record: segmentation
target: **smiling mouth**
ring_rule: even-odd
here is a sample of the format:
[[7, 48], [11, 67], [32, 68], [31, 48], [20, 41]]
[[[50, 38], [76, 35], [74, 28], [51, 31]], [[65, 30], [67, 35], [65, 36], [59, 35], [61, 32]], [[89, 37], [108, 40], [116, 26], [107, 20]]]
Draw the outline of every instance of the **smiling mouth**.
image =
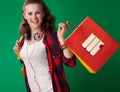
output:
[[30, 21], [34, 24], [38, 24], [40, 22], [36, 21]]

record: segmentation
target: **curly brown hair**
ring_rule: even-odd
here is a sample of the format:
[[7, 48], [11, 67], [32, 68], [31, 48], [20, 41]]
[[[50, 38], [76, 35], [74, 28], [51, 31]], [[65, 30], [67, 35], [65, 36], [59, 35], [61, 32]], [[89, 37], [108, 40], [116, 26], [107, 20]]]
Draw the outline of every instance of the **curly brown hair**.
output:
[[[25, 0], [24, 3], [22, 13], [24, 12], [24, 9], [26, 5], [31, 4], [37, 3], [38, 4], [42, 7], [43, 11], [44, 13], [45, 11], [45, 17], [44, 15], [43, 21], [41, 25], [41, 30], [44, 30], [45, 33], [50, 33], [55, 30], [55, 17], [50, 13], [49, 9], [46, 5], [43, 0]], [[22, 14], [22, 23], [20, 25], [20, 35], [23, 36], [27, 33], [28, 34], [27, 38], [30, 39], [31, 39], [31, 33], [29, 25], [27, 22], [27, 21], [23, 16]]]

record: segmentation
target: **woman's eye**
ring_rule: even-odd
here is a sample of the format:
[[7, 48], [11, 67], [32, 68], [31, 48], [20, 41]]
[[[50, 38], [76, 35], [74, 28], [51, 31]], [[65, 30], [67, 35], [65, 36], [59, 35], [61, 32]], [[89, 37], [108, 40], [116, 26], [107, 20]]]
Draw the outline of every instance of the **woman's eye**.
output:
[[32, 15], [31, 11], [29, 14], [28, 12], [28, 15]]
[[42, 12], [37, 12], [35, 13], [40, 14]]

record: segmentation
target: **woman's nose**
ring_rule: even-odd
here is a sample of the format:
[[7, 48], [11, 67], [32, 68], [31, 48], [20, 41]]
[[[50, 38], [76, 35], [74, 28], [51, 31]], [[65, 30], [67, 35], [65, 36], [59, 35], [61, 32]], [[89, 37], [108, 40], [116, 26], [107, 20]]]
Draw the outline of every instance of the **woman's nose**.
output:
[[37, 18], [36, 14], [33, 14], [32, 18], [35, 19]]

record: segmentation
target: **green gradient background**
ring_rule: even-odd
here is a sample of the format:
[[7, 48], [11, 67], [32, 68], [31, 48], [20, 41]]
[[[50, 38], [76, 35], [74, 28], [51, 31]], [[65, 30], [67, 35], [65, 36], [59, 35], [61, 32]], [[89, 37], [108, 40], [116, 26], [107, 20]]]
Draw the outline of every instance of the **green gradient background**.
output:
[[[0, 92], [26, 92], [25, 84], [24, 82], [24, 78], [20, 71], [22, 65], [20, 63], [16, 58], [16, 57], [12, 49], [15, 43], [15, 42], [19, 37], [19, 25], [21, 21], [21, 9], [23, 4], [23, 0], [2, 0], [4, 1], [0, 1]], [[95, 21], [112, 37], [120, 44], [120, 0], [45, 0], [46, 4], [48, 5], [50, 9], [52, 14], [55, 15], [56, 19], [56, 27], [59, 22], [65, 22], [68, 20], [78, 25], [86, 16], [89, 16]], [[77, 64], [75, 68], [71, 68], [65, 66], [65, 70], [68, 82], [69, 82], [71, 90], [71, 92], [120, 92], [120, 49], [118, 49], [114, 54], [102, 68], [95, 74], [90, 74], [77, 60]], [[70, 34], [68, 33], [67, 32], [66, 37]]]

